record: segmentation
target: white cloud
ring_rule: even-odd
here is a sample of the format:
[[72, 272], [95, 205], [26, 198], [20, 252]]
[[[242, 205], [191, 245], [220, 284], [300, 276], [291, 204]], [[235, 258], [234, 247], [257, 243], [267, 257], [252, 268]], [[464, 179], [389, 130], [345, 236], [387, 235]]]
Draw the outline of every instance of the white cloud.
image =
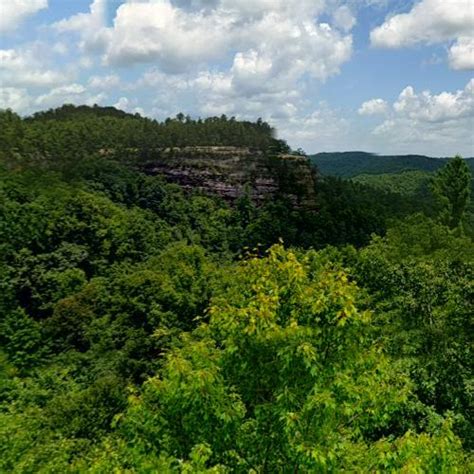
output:
[[245, 95], [250, 96], [265, 90], [269, 87], [269, 82], [274, 77], [273, 64], [271, 57], [261, 54], [254, 49], [244, 53], [237, 53], [234, 58], [233, 65], [231, 69], [232, 83], [235, 88], [242, 91]]
[[449, 57], [451, 66], [455, 69], [468, 69], [473, 68], [474, 14], [474, 3], [470, 0], [421, 0], [415, 4], [411, 10], [407, 13], [398, 14], [389, 18], [381, 25], [370, 32], [371, 44], [376, 47], [395, 48], [410, 46], [420, 43], [432, 44], [456, 40], [455, 44], [451, 47]]
[[157, 87], [166, 88], [171, 87], [173, 90], [186, 88], [188, 84], [185, 76], [179, 75], [168, 75], [162, 72], [155, 68], [152, 68], [144, 73], [142, 78], [134, 85], [130, 85], [130, 88], [137, 89], [135, 88], [150, 87], [156, 88]]
[[409, 12], [396, 15], [390, 18], [370, 33], [373, 46], [393, 48], [412, 45], [420, 42], [429, 43], [434, 43], [454, 39], [460, 36], [471, 36], [474, 28], [474, 9], [472, 0], [420, 0]]
[[0, 109], [11, 109], [17, 113], [21, 113], [25, 111], [30, 105], [31, 99], [28, 94], [26, 90], [21, 88], [7, 87], [0, 87]]
[[83, 104], [91, 105], [95, 104], [99, 104], [105, 100], [107, 96], [103, 93], [96, 94], [92, 94], [82, 85], [77, 83], [73, 83], [68, 85], [58, 87], [45, 94], [38, 96], [34, 102], [35, 108], [41, 108], [41, 109], [60, 106], [64, 104], [74, 104], [78, 105]]
[[47, 54], [44, 54], [44, 47], [38, 44], [34, 44], [29, 47], [24, 47], [19, 50], [10, 49], [0, 50], [0, 79], [3, 86], [28, 87], [53, 87], [62, 84], [71, 80], [73, 71], [67, 70], [60, 71], [52, 69], [47, 69], [45, 65]]
[[67, 54], [69, 50], [68, 45], [63, 42], [57, 42], [52, 45], [51, 50], [56, 54], [61, 55], [63, 56]]
[[256, 50], [261, 54], [271, 58], [273, 63], [273, 71], [284, 75], [291, 74], [295, 77], [299, 77], [306, 73], [315, 78], [322, 81], [333, 75], [339, 73], [341, 65], [350, 59], [352, 52], [352, 39], [350, 35], [342, 36], [338, 31], [326, 23], [316, 23], [304, 18], [298, 20], [291, 16], [280, 16], [276, 14], [267, 14], [259, 21], [248, 27], [244, 34], [250, 36], [241, 45], [240, 51]]
[[[178, 113], [182, 104], [186, 104], [186, 111], [198, 115], [216, 115], [225, 114], [243, 119], [253, 119], [260, 116], [277, 128], [279, 135], [295, 147], [301, 146], [310, 152], [327, 150], [366, 149], [391, 153], [416, 153], [448, 156], [455, 153], [474, 156], [472, 132], [474, 128], [474, 78], [460, 91], [433, 93], [427, 91], [417, 92], [411, 87], [406, 87], [392, 105], [380, 98], [367, 101], [360, 107], [359, 114], [382, 114], [386, 118], [370, 133], [366, 124], [346, 112], [334, 110], [324, 103], [314, 106], [305, 99], [304, 86], [277, 89], [261, 87], [255, 88], [252, 80], [237, 81], [234, 75], [244, 73], [265, 78], [271, 65], [264, 59], [261, 63], [256, 55], [251, 54], [246, 57], [237, 58], [229, 72], [202, 72], [196, 75], [180, 76], [170, 76], [155, 70], [147, 72], [139, 82], [139, 88], [149, 87], [152, 105], [149, 112], [160, 118]], [[243, 92], [249, 90], [252, 95], [250, 101]], [[133, 111], [129, 103], [125, 104], [124, 110]]]
[[[74, 32], [78, 34], [83, 59], [94, 62], [94, 55], [100, 55], [103, 65], [127, 67], [139, 63], [149, 63], [154, 66], [133, 84], [120, 81], [116, 74], [93, 75], [85, 85], [91, 92], [118, 88], [143, 95], [142, 89], [148, 87], [146, 109], [162, 119], [165, 114], [174, 114], [180, 109], [202, 115], [226, 114], [251, 119], [260, 116], [279, 123], [311, 115], [303, 98], [305, 89], [314, 80], [323, 81], [339, 72], [341, 65], [349, 59], [352, 53], [352, 36], [348, 33], [355, 21], [349, 8], [323, 0], [167, 0], [127, 1], [116, 8], [113, 24], [108, 27], [106, 19], [106, 0], [93, 0], [88, 11], [57, 22], [53, 27], [61, 33]], [[84, 89], [80, 91], [76, 84], [75, 90], [57, 89], [38, 98], [36, 105], [57, 102], [63, 96], [75, 103], [87, 93]], [[137, 100], [121, 96], [115, 105], [126, 111], [143, 113]], [[326, 13], [332, 24], [324, 23], [319, 20], [321, 13]]]
[[442, 92], [437, 95], [432, 94], [428, 91], [417, 94], [412, 87], [406, 87], [400, 94], [398, 99], [393, 106], [396, 112], [400, 115], [413, 120], [425, 122], [444, 122], [449, 120], [467, 117], [474, 117], [474, 79], [472, 79], [463, 90], [459, 90], [453, 93], [449, 92]]
[[141, 115], [145, 115], [144, 109], [140, 107], [137, 106], [137, 101], [136, 99], [132, 99], [132, 100], [126, 97], [120, 97], [119, 99], [114, 105], [115, 108], [122, 110], [129, 113], [138, 113]]
[[193, 64], [217, 58], [230, 46], [230, 37], [228, 31], [232, 18], [219, 14], [206, 14], [202, 11], [192, 12], [176, 7], [166, 0], [159, 0], [149, 3], [129, 3], [123, 4], [118, 8], [105, 57], [106, 62], [123, 65], [144, 62], [158, 61], [163, 70], [170, 72], [180, 72]]
[[[470, 133], [473, 126], [473, 81], [460, 91], [434, 93], [416, 91], [411, 87], [405, 88], [393, 104], [377, 98], [361, 103], [358, 115], [378, 116], [379, 126], [369, 134], [367, 120], [357, 120], [357, 114], [335, 110], [323, 103], [314, 104], [318, 84], [339, 73], [341, 67], [352, 55], [352, 30], [356, 21], [354, 13], [368, 5], [397, 8], [408, 3], [404, 0], [126, 0], [121, 3], [104, 0], [90, 0], [90, 9], [55, 23], [49, 51], [40, 44], [0, 50], [0, 80], [5, 87], [0, 93], [0, 104], [24, 113], [68, 103], [80, 104], [104, 103], [110, 90], [116, 107], [131, 113], [149, 114], [161, 119], [180, 111], [201, 116], [225, 114], [251, 120], [260, 116], [278, 129], [281, 137], [287, 139], [294, 147], [303, 146], [307, 151], [362, 148], [396, 152], [447, 153], [474, 151]], [[472, 14], [466, 7], [462, 15], [457, 14], [467, 0], [418, 0], [408, 13], [394, 16], [372, 32], [372, 44], [376, 46], [399, 47], [422, 43], [445, 42], [452, 69], [467, 69], [473, 66]], [[68, 62], [72, 56], [73, 63], [59, 72], [54, 61]], [[116, 9], [113, 23], [107, 22], [107, 8]], [[127, 80], [135, 73], [143, 74], [138, 80]], [[144, 73], [142, 64], [150, 64], [150, 69]]]
[[410, 86], [403, 90], [393, 105], [393, 112], [389, 118], [375, 128], [373, 132], [374, 137], [382, 140], [385, 146], [390, 145], [398, 152], [410, 152], [427, 153], [426, 149], [431, 150], [431, 154], [438, 156], [443, 155], [448, 156], [459, 153], [469, 156], [474, 155], [474, 140], [473, 136], [474, 124], [474, 79], [471, 79], [463, 90], [433, 94], [428, 91], [418, 93]]
[[[168, 115], [173, 115], [180, 111], [181, 104], [186, 104], [186, 112], [203, 116], [224, 114], [242, 119], [254, 120], [259, 116], [268, 121], [277, 128], [281, 137], [287, 139], [293, 146], [310, 145], [313, 140], [320, 146], [329, 145], [331, 141], [340, 144], [340, 137], [347, 127], [347, 122], [326, 106], [321, 104], [315, 111], [304, 97], [304, 84], [297, 87], [287, 77], [271, 76], [275, 64], [266, 57], [261, 57], [255, 50], [245, 54], [239, 53], [235, 55], [232, 67], [226, 72], [214, 71], [205, 71], [195, 74], [176, 76], [167, 75], [157, 70], [148, 71], [136, 85], [136, 89], [151, 88], [149, 93], [152, 100], [152, 107], [149, 111], [154, 117], [163, 118]], [[128, 103], [122, 102], [123, 110], [130, 110]]]
[[460, 37], [454, 45], [450, 48], [449, 55], [449, 61], [452, 68], [456, 70], [467, 70], [474, 69], [474, 37]]
[[0, 15], [0, 33], [4, 33], [12, 31], [18, 27], [18, 25], [28, 17], [43, 9], [47, 8], [48, 4], [48, 0], [1, 0]]
[[[305, 89], [312, 79], [323, 81], [339, 72], [341, 65], [349, 59], [352, 53], [352, 36], [340, 30], [350, 29], [354, 22], [349, 10], [338, 5], [325, 12], [333, 11], [335, 27], [317, 20], [327, 6], [323, 0], [160, 0], [123, 3], [117, 8], [113, 26], [107, 28], [102, 9], [105, 1], [94, 0], [89, 13], [83, 13], [57, 23], [56, 28], [63, 31], [83, 31], [80, 46], [84, 47], [91, 24], [106, 41], [101, 47], [103, 64], [125, 66], [137, 63], [151, 63], [155, 65], [134, 84], [121, 84], [121, 90], [138, 90], [149, 87], [150, 104], [146, 107], [159, 114], [176, 112], [178, 108], [204, 115], [224, 113], [249, 118], [260, 116], [277, 120], [297, 116], [306, 105], [302, 97]], [[117, 87], [116, 75], [94, 76], [89, 80], [88, 87], [100, 90]], [[119, 104], [129, 111], [138, 106], [123, 101]]]
[[145, 75], [144, 80], [150, 83], [152, 77], [160, 82], [161, 90], [165, 91], [156, 102], [168, 109], [174, 103], [186, 104], [188, 111], [192, 106], [199, 114], [208, 115], [219, 115], [223, 113], [251, 119], [260, 116], [270, 119], [274, 119], [291, 116], [298, 110], [301, 100], [300, 94], [289, 78], [278, 74], [272, 76], [273, 63], [266, 57], [260, 57], [254, 50], [246, 54], [237, 53], [234, 59], [233, 65], [228, 72], [214, 72], [206, 71], [183, 78], [154, 74]]
[[326, 0], [235, 0], [222, 0], [212, 2], [224, 11], [230, 12], [237, 15], [241, 18], [252, 20], [258, 19], [263, 17], [270, 12], [274, 12], [283, 16], [306, 17], [311, 14], [316, 16], [322, 13], [328, 7]]
[[342, 117], [340, 111], [333, 110], [324, 103], [320, 103], [317, 109], [308, 114], [297, 114], [290, 118], [276, 122], [277, 128], [281, 136], [287, 140], [294, 147], [299, 146], [303, 147], [309, 153], [317, 151], [341, 149], [351, 147], [349, 136], [350, 132], [350, 122], [346, 118]]
[[349, 31], [353, 28], [356, 23], [356, 19], [352, 13], [349, 7], [344, 5], [336, 9], [336, 10], [333, 14], [334, 21], [335, 25], [345, 31]]
[[388, 109], [388, 105], [386, 101], [382, 99], [378, 98], [379, 99], [372, 99], [363, 103], [358, 110], [359, 115], [370, 115], [385, 114]]
[[103, 76], [93, 76], [89, 78], [88, 82], [88, 86], [93, 89], [107, 90], [119, 87], [121, 85], [121, 81], [119, 76], [115, 74], [111, 74]]
[[300, 75], [306, 72], [315, 78], [323, 80], [339, 71], [340, 66], [351, 57], [352, 49], [352, 37], [340, 32], [338, 28], [349, 30], [354, 21], [348, 8], [342, 6], [334, 15], [335, 28], [316, 20], [323, 11], [326, 3], [322, 0], [169, 0], [129, 1], [120, 5], [116, 11], [113, 26], [107, 27], [105, 17], [106, 0], [94, 0], [88, 13], [81, 13], [56, 23], [56, 29], [63, 31], [76, 31], [81, 33], [81, 45], [83, 49], [101, 51], [104, 64], [126, 66], [138, 63], [153, 63], [158, 65], [161, 71], [174, 74], [203, 68], [209, 62], [225, 60], [236, 53], [249, 54], [254, 50], [261, 56], [271, 57], [276, 67], [297, 69]]
[[197, 77], [187, 82], [187, 86], [205, 93], [209, 98], [211, 94], [215, 97], [220, 97], [226, 100], [236, 95], [232, 85], [232, 78], [231, 74], [218, 72], [216, 73], [206, 72], [202, 72], [197, 75]]
[[79, 33], [82, 39], [80, 45], [81, 49], [88, 51], [98, 51], [106, 46], [108, 38], [108, 30], [106, 27], [106, 22], [107, 0], [93, 0], [90, 6], [89, 13], [79, 13], [74, 15], [69, 18], [57, 22], [53, 25], [56, 30], [60, 32], [75, 32]]

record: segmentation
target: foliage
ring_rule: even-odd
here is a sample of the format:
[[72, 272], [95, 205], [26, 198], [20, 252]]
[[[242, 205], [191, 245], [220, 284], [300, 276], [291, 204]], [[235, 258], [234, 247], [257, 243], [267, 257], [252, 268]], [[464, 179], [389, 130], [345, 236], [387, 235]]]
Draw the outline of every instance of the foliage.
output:
[[454, 228], [460, 225], [469, 202], [472, 178], [471, 172], [467, 164], [460, 156], [456, 156], [451, 160], [438, 172], [433, 180], [433, 190], [435, 195], [440, 201], [442, 208], [442, 213], [441, 218], [450, 228]]
[[408, 417], [401, 426], [397, 421], [400, 412], [413, 410], [409, 381], [389, 361], [379, 346], [371, 344], [368, 314], [357, 309], [357, 288], [340, 269], [327, 266], [313, 251], [300, 257], [275, 246], [264, 259], [253, 258], [239, 265], [230, 286], [217, 293], [210, 307], [210, 321], [189, 334], [184, 334], [168, 354], [159, 376], [148, 380], [140, 397], [133, 396], [128, 412], [124, 415], [120, 431], [139, 463], [133, 466], [140, 471], [144, 453], [157, 458], [192, 459], [194, 450], [202, 446], [210, 446], [208, 465], [239, 472], [281, 472], [288, 469], [306, 472], [336, 472], [340, 470], [407, 469], [414, 465], [423, 470], [437, 465], [441, 471], [462, 466], [460, 446], [451, 433], [448, 422], [429, 433], [416, 434], [417, 422]]
[[[257, 204], [248, 189], [232, 204], [169, 184], [160, 176], [146, 176], [134, 164], [158, 147], [206, 144], [258, 146], [269, 156], [291, 152], [284, 141], [274, 139], [270, 127], [261, 120], [254, 124], [225, 117], [195, 121], [182, 115], [160, 123], [109, 108], [66, 106], [23, 119], [8, 111], [0, 112], [0, 472], [171, 472], [194, 473], [259, 472], [472, 472], [473, 427], [472, 412], [472, 318], [474, 249], [468, 224], [449, 226], [428, 194], [411, 194], [413, 173], [378, 177], [363, 183], [319, 176], [316, 182], [316, 208], [307, 208], [281, 194]], [[452, 223], [469, 220], [471, 208], [452, 196], [465, 196], [465, 173], [453, 161], [436, 177], [437, 189], [445, 198]], [[295, 186], [290, 161], [285, 166], [287, 188]]]
[[[264, 148], [281, 142], [273, 138], [273, 129], [265, 122], [260, 119], [255, 122], [239, 121], [232, 117], [221, 116], [195, 120], [180, 113], [174, 118], [167, 119], [163, 122], [125, 113], [112, 107], [84, 106], [65, 105], [59, 108], [37, 113], [25, 121], [22, 128], [24, 135], [22, 139], [24, 146], [23, 150], [32, 150], [50, 154], [58, 157], [61, 151], [77, 156], [78, 153], [85, 154], [100, 150], [131, 148], [147, 149], [154, 148], [179, 147], [190, 145], [203, 145], [210, 146], [225, 145], [246, 146], [258, 148]], [[18, 119], [10, 111], [0, 113], [2, 123], [14, 121], [18, 127]], [[12, 136], [12, 140], [18, 140], [18, 134], [13, 132]], [[79, 150], [74, 146], [79, 143], [84, 146]]]
[[395, 193], [412, 196], [422, 196], [426, 199], [429, 191], [428, 187], [431, 174], [424, 171], [417, 170], [415, 171], [407, 171], [400, 173], [366, 174], [361, 174], [354, 177], [352, 181], [377, 188], [382, 190], [386, 190]]
[[[449, 158], [432, 158], [421, 155], [407, 155], [381, 156], [370, 153], [353, 151], [355, 152], [348, 152], [321, 153], [310, 156], [311, 161], [318, 167], [322, 174], [327, 175], [349, 178], [367, 174], [372, 175], [391, 174], [395, 174], [418, 170], [428, 172], [433, 172], [444, 166], [447, 162]], [[474, 159], [469, 157], [466, 162], [472, 171], [474, 168]]]
[[391, 352], [405, 364], [415, 384], [415, 390], [419, 397], [426, 405], [434, 407], [438, 413], [455, 412], [456, 425], [466, 444], [472, 447], [474, 442], [474, 429], [471, 409], [473, 399], [472, 382], [472, 337], [474, 246], [469, 238], [458, 236], [448, 228], [420, 216], [414, 216], [389, 232], [384, 239], [377, 238], [353, 260], [354, 275], [371, 294], [372, 301], [371, 306], [377, 308], [380, 315], [377, 322]]

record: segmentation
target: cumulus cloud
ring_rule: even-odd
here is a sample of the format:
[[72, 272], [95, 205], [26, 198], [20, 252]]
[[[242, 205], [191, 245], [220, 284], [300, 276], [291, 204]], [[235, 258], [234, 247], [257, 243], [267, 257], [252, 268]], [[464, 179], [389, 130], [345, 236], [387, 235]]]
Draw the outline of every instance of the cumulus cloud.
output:
[[[463, 90], [437, 93], [415, 91], [412, 87], [406, 87], [392, 104], [378, 97], [362, 103], [356, 114], [334, 110], [325, 103], [314, 103], [319, 84], [339, 73], [341, 67], [352, 55], [352, 29], [356, 23], [355, 12], [366, 7], [387, 8], [403, 4], [401, 0], [217, 0], [124, 0], [120, 2], [91, 0], [88, 9], [57, 22], [46, 33], [54, 35], [49, 49], [32, 45], [0, 50], [0, 80], [4, 88], [0, 94], [0, 107], [11, 107], [23, 114], [67, 103], [105, 103], [105, 99], [126, 112], [150, 115], [161, 119], [181, 111], [200, 116], [225, 114], [251, 120], [259, 116], [273, 124], [294, 147], [302, 146], [308, 150], [368, 148], [374, 149], [425, 153], [429, 150], [452, 152], [473, 148], [470, 132], [473, 127], [472, 81]], [[451, 68], [463, 70], [473, 66], [472, 10], [463, 7], [468, 0], [418, 0], [407, 13], [394, 15], [373, 31], [371, 37], [373, 46], [396, 48], [421, 43], [446, 42]], [[378, 117], [379, 124], [372, 134], [368, 133], [368, 120], [357, 120], [357, 115]], [[59, 73], [54, 64], [59, 54], [61, 63], [73, 60], [72, 64]]]
[[125, 3], [118, 8], [105, 58], [106, 62], [114, 64], [125, 65], [142, 62], [158, 61], [163, 69], [169, 72], [180, 72], [190, 65], [219, 57], [230, 45], [230, 38], [227, 31], [231, 19], [221, 15], [204, 13], [203, 11], [193, 12], [174, 6], [167, 0], [160, 0], [150, 3]]
[[174, 74], [200, 68], [209, 62], [225, 60], [236, 52], [249, 55], [254, 50], [260, 55], [273, 56], [275, 67], [286, 68], [291, 67], [301, 74], [306, 72], [315, 78], [323, 80], [339, 71], [340, 66], [350, 58], [352, 50], [352, 37], [344, 32], [352, 27], [354, 20], [348, 7], [341, 7], [334, 13], [334, 26], [316, 20], [327, 4], [322, 0], [173, 0], [129, 1], [120, 5], [116, 10], [113, 26], [107, 27], [105, 19], [106, 0], [94, 0], [88, 13], [78, 14], [57, 23], [55, 28], [61, 31], [76, 31], [81, 33], [81, 47], [101, 50], [104, 64], [109, 65], [127, 66], [138, 63], [153, 63], [158, 65], [162, 71]]
[[474, 79], [471, 80], [464, 89], [453, 92], [441, 92], [438, 96], [427, 91], [420, 93], [416, 93], [412, 87], [406, 87], [400, 94], [398, 99], [394, 104], [394, 109], [398, 114], [413, 120], [428, 122], [444, 122], [449, 120], [467, 117], [474, 117]]
[[418, 93], [410, 86], [403, 90], [393, 105], [393, 113], [382, 123], [374, 129], [373, 134], [400, 149], [401, 145], [405, 148], [404, 152], [431, 149], [437, 155], [443, 154], [448, 156], [458, 152], [472, 156], [474, 152], [474, 140], [472, 134], [474, 127], [474, 78], [467, 83], [464, 89], [453, 92], [442, 92], [438, 94], [434, 94], [429, 91]]
[[244, 54], [236, 54], [231, 68], [227, 71], [203, 71], [199, 73], [178, 76], [165, 74], [155, 69], [149, 71], [136, 83], [136, 89], [150, 88], [150, 95], [152, 106], [147, 112], [152, 115], [161, 118], [179, 113], [179, 104], [186, 104], [186, 111], [195, 115], [207, 116], [224, 114], [242, 119], [254, 120], [259, 116], [273, 124], [282, 138], [286, 139], [294, 146], [307, 146], [311, 149], [311, 143], [317, 142], [318, 147], [329, 147], [331, 142], [341, 144], [341, 134], [346, 133], [348, 122], [324, 104], [315, 107], [305, 99], [304, 86], [299, 87], [291, 86], [274, 87], [273, 77], [270, 72], [274, 65], [268, 58], [259, 56], [258, 52], [254, 51]]
[[284, 120], [276, 121], [277, 128], [283, 137], [289, 141], [293, 146], [301, 146], [309, 152], [340, 149], [351, 147], [350, 134], [351, 123], [348, 119], [343, 117], [340, 111], [334, 110], [324, 103], [320, 103], [316, 109], [307, 114], [296, 114]]
[[411, 45], [421, 42], [433, 43], [453, 39], [463, 35], [472, 35], [474, 27], [474, 10], [471, 0], [423, 0], [414, 6], [410, 12], [396, 15], [390, 18], [371, 32], [371, 41], [374, 46], [394, 48]]
[[347, 5], [343, 5], [337, 8], [333, 14], [334, 21], [335, 25], [345, 31], [349, 31], [353, 28], [356, 23], [356, 19]]
[[35, 44], [28, 47], [24, 47], [18, 50], [10, 49], [0, 50], [0, 79], [3, 86], [28, 87], [53, 87], [62, 84], [71, 80], [72, 72], [68, 70], [64, 71], [49, 69], [45, 66], [45, 58], [47, 55], [42, 53], [44, 48]]
[[371, 31], [370, 36], [372, 45], [377, 47], [392, 48], [397, 48], [409, 46], [419, 43], [425, 43], [430, 44], [456, 40], [456, 42], [451, 48], [449, 57], [451, 66], [456, 69], [468, 69], [473, 67], [474, 15], [474, 8], [472, 0], [421, 0], [407, 13], [398, 14], [389, 18], [381, 25]]
[[109, 31], [106, 27], [107, 0], [93, 0], [90, 6], [88, 13], [79, 13], [74, 15], [69, 18], [56, 22], [53, 26], [58, 32], [75, 32], [79, 34], [81, 38], [80, 48], [86, 51], [98, 51], [105, 47], [107, 43]]
[[107, 90], [119, 87], [121, 85], [121, 81], [119, 76], [115, 74], [110, 74], [108, 75], [100, 76], [96, 75], [89, 78], [88, 82], [88, 86], [93, 89]]
[[229, 74], [230, 84], [236, 94], [240, 94], [246, 97], [251, 97], [264, 92], [277, 92], [289, 86], [294, 79], [294, 71], [290, 68], [286, 69], [282, 69], [278, 63], [279, 58], [252, 49], [243, 53], [237, 53], [234, 58], [232, 67]]
[[474, 69], [474, 37], [460, 37], [456, 42], [450, 49], [449, 54], [449, 61], [452, 68], [456, 70], [465, 70]]
[[102, 103], [107, 97], [105, 93], [91, 94], [86, 87], [78, 83], [74, 83], [55, 88], [46, 93], [39, 96], [35, 99], [34, 104], [35, 108], [45, 108], [56, 107], [65, 104], [65, 103], [79, 105], [83, 104], [92, 105]]
[[368, 101], [364, 102], [358, 110], [359, 115], [370, 115], [385, 114], [388, 109], [388, 105], [386, 101], [382, 99], [378, 98], [376, 99], [372, 99]]
[[144, 109], [140, 107], [137, 106], [137, 100], [135, 99], [130, 99], [127, 97], [120, 97], [119, 99], [114, 105], [115, 108], [122, 110], [129, 113], [138, 113], [141, 115], [145, 115]]
[[301, 93], [289, 77], [275, 72], [273, 63], [267, 56], [260, 56], [255, 50], [244, 54], [238, 52], [235, 56], [232, 67], [227, 72], [215, 71], [203, 71], [193, 75], [189, 75], [186, 79], [175, 76], [164, 77], [159, 73], [145, 75], [144, 80], [150, 84], [157, 80], [167, 92], [160, 97], [160, 104], [169, 107], [170, 94], [177, 94], [179, 98], [174, 97], [173, 102], [185, 103], [190, 107], [193, 100], [196, 111], [205, 115], [214, 115], [227, 114], [252, 119], [258, 116], [271, 120], [290, 117], [298, 110], [301, 100]]
[[[100, 52], [103, 64], [109, 67], [125, 67], [140, 63], [150, 63], [154, 66], [133, 84], [120, 84], [123, 91], [151, 87], [149, 110], [156, 114], [173, 113], [180, 104], [186, 104], [186, 110], [204, 115], [225, 113], [229, 115], [252, 118], [259, 116], [275, 120], [281, 120], [296, 116], [305, 104], [302, 96], [311, 80], [323, 81], [339, 72], [341, 65], [349, 59], [352, 53], [352, 38], [349, 32], [355, 21], [350, 9], [346, 6], [321, 0], [175, 0], [129, 1], [122, 4], [116, 9], [113, 25], [107, 27], [105, 17], [105, 0], [94, 0], [89, 11], [58, 22], [54, 27], [60, 31], [75, 31], [80, 34], [82, 50], [86, 51], [89, 38], [95, 34], [103, 40], [94, 42], [98, 49], [88, 48], [89, 52]], [[88, 87], [97, 90], [117, 87], [117, 77], [113, 74], [89, 78]], [[138, 105], [124, 97], [120, 105], [124, 110], [133, 111]], [[317, 20], [322, 13], [328, 13], [332, 24]]]
[[21, 88], [9, 87], [0, 87], [0, 109], [10, 109], [18, 113], [21, 113], [28, 109], [31, 103], [31, 99], [26, 89]]
[[47, 8], [48, 4], [48, 0], [2, 0], [0, 11], [0, 33], [6, 33], [15, 30], [23, 20], [43, 9]]

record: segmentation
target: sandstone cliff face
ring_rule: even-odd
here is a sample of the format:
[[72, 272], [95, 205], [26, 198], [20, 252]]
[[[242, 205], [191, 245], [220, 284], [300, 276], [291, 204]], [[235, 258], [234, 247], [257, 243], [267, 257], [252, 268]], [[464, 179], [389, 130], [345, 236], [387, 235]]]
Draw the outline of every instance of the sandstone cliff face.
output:
[[297, 206], [314, 207], [314, 171], [307, 158], [302, 156], [287, 155], [267, 156], [262, 151], [236, 147], [187, 147], [163, 149], [141, 159], [141, 169], [149, 174], [161, 174], [170, 182], [178, 184], [186, 189], [196, 189], [208, 194], [216, 194], [231, 201], [247, 192], [256, 203], [260, 203], [269, 197], [281, 194], [289, 197]]

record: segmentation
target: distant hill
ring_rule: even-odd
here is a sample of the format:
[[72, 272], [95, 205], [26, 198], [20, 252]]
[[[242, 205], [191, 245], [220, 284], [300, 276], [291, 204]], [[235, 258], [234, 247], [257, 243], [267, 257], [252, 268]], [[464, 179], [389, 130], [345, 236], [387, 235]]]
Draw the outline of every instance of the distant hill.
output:
[[[378, 155], [370, 153], [357, 151], [349, 152], [320, 153], [308, 156], [312, 163], [317, 166], [320, 171], [323, 175], [330, 175], [348, 178], [354, 177], [363, 174], [372, 175], [376, 174], [399, 173], [407, 171], [420, 171], [431, 172], [435, 171], [444, 165], [449, 158], [434, 158], [422, 155]], [[467, 162], [474, 173], [474, 158], [468, 158]]]
[[429, 184], [432, 174], [428, 172], [416, 170], [417, 171], [404, 171], [400, 173], [368, 174], [361, 174], [351, 179], [354, 183], [355, 182], [378, 189], [409, 196], [413, 196], [421, 194], [426, 195], [429, 193]]

